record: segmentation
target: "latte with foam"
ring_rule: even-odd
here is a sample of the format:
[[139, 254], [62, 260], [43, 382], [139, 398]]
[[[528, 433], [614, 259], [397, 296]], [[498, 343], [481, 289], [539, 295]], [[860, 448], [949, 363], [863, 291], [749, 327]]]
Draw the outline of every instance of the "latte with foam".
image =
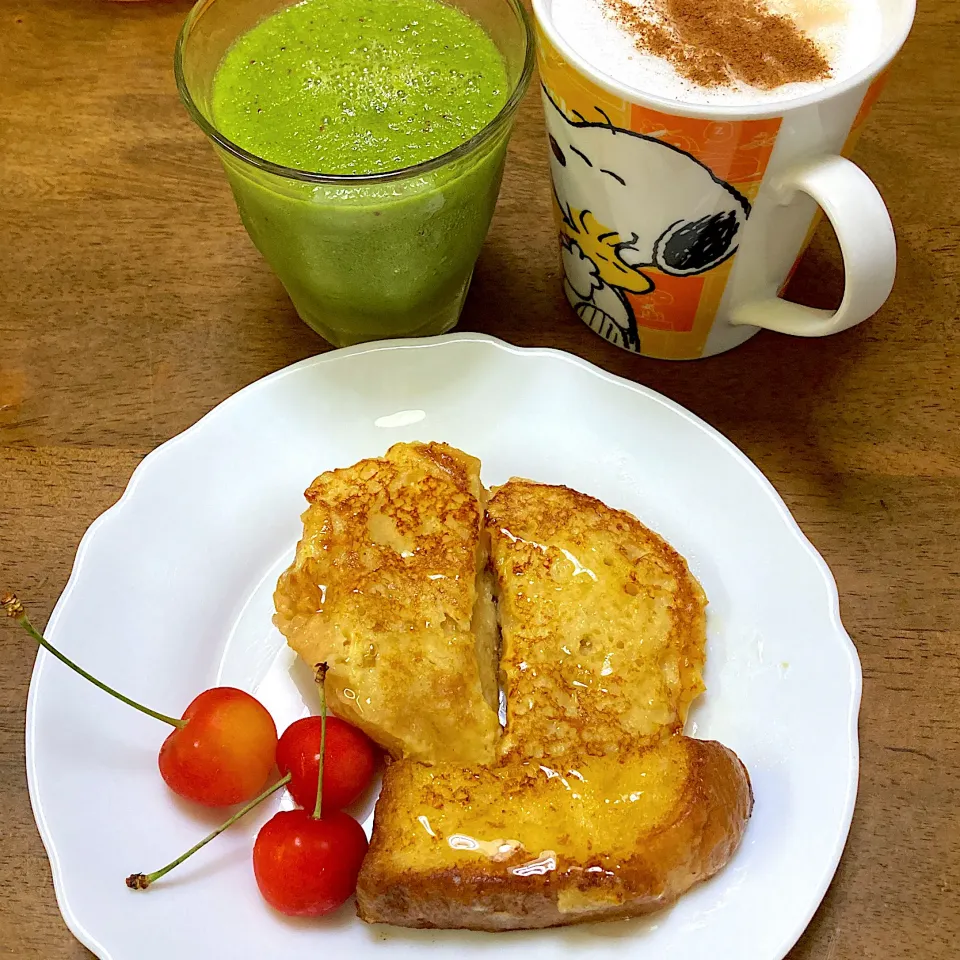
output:
[[797, 98], [847, 78], [869, 65], [882, 46], [882, 14], [877, 0], [551, 0], [550, 17], [559, 35], [591, 66], [620, 83], [667, 99], [694, 104], [740, 105]]

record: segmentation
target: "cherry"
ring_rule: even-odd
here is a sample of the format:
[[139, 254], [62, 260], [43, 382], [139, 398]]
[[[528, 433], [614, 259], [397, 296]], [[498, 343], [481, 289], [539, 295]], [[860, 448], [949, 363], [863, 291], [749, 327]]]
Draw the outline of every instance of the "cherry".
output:
[[322, 916], [340, 907], [355, 892], [358, 875], [368, 844], [363, 828], [349, 815], [338, 810], [319, 819], [303, 809], [277, 813], [259, 832], [253, 849], [253, 863], [256, 880], [264, 900], [277, 911], [290, 916]]
[[202, 692], [185, 709], [181, 723], [162, 744], [159, 755], [159, 769], [164, 780], [173, 791], [183, 797], [208, 806], [226, 806], [246, 801], [263, 788], [274, 766], [278, 741], [276, 727], [271, 716], [259, 701], [244, 691], [229, 687], [215, 687]]
[[[375, 772], [377, 752], [372, 741], [361, 731], [337, 717], [330, 717], [326, 720], [325, 763], [323, 778], [323, 810], [339, 810], [355, 802], [369, 786]], [[320, 747], [323, 731], [323, 717], [309, 716], [296, 721], [286, 729], [280, 738], [276, 753], [276, 761], [281, 774], [291, 774], [288, 790], [298, 805], [307, 809], [315, 809], [319, 776]]]
[[278, 733], [270, 714], [255, 698], [237, 688], [221, 687], [206, 690], [193, 700], [180, 719], [156, 712], [119, 693], [79, 667], [49, 643], [30, 623], [22, 603], [11, 593], [0, 598], [0, 604], [9, 616], [14, 619], [48, 652], [78, 674], [109, 694], [141, 712], [175, 728], [162, 745], [159, 756], [160, 774], [171, 790], [180, 796], [210, 806], [228, 806], [247, 800], [263, 788], [275, 762]]

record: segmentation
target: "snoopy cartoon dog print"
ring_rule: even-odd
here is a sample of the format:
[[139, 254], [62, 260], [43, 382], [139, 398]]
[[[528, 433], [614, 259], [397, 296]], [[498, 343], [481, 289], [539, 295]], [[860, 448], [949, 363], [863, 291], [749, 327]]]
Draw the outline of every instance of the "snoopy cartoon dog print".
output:
[[598, 107], [599, 122], [591, 122], [575, 111], [569, 118], [544, 89], [553, 181], [560, 217], [560, 236], [565, 292], [576, 312], [589, 327], [609, 341], [628, 350], [640, 351], [640, 339], [636, 317], [627, 294], [642, 296], [655, 290], [657, 273], [680, 278], [705, 273], [730, 258], [737, 251], [739, 236], [751, 210], [748, 200], [690, 154], [657, 138], [616, 127]]

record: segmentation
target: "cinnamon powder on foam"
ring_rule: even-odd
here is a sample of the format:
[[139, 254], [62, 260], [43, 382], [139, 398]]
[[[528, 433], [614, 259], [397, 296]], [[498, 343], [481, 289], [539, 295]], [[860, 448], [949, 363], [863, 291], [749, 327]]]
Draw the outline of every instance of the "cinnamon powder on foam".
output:
[[702, 87], [713, 88], [742, 83], [765, 90], [796, 82], [820, 81], [830, 77], [830, 64], [816, 43], [788, 16], [774, 12], [761, 0], [642, 0], [632, 3], [627, 0], [601, 0], [605, 14], [624, 30], [639, 50], [666, 60], [684, 77]]

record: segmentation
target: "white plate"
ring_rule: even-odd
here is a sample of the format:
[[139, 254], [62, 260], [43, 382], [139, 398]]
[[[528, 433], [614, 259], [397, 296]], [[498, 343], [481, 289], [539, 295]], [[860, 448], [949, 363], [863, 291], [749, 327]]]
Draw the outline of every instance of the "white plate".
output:
[[485, 336], [464, 334], [419, 341], [397, 341], [332, 352], [294, 365], [246, 388], [142, 461], [121, 500], [93, 524], [81, 543], [72, 577], [51, 618], [48, 636], [95, 675], [156, 709], [178, 714], [199, 690], [221, 682], [256, 692], [282, 726], [307, 712], [297, 671], [270, 621], [272, 588], [299, 535], [302, 492], [317, 473], [383, 452], [394, 441], [445, 440], [481, 458], [487, 485], [518, 475], [567, 484], [634, 513], [684, 553], [709, 596], [707, 692], [694, 707], [688, 733], [722, 741], [737, 751], [751, 773], [757, 804], [742, 847], [726, 870], [667, 910], [645, 920], [512, 934], [416, 931], [363, 925], [348, 907], [326, 922], [290, 922], [272, 913], [259, 898], [249, 861], [253, 833], [281, 802], [277, 799], [144, 894], [125, 889], [127, 874], [156, 869], [196, 841], [220, 816], [177, 801], [158, 779], [155, 756], [167, 729], [115, 702], [41, 653], [34, 672], [26, 723], [30, 794], [64, 917], [73, 933], [103, 960], [348, 957], [423, 960], [426, 953], [467, 958], [492, 949], [528, 960], [607, 958], [613, 949], [635, 958], [707, 956], [715, 960], [781, 960], [807, 924], [833, 875], [849, 828], [858, 776], [857, 719], [861, 680], [856, 652], [840, 623], [835, 582], [767, 480], [734, 446], [697, 418], [662, 396], [557, 351], [515, 348]]

